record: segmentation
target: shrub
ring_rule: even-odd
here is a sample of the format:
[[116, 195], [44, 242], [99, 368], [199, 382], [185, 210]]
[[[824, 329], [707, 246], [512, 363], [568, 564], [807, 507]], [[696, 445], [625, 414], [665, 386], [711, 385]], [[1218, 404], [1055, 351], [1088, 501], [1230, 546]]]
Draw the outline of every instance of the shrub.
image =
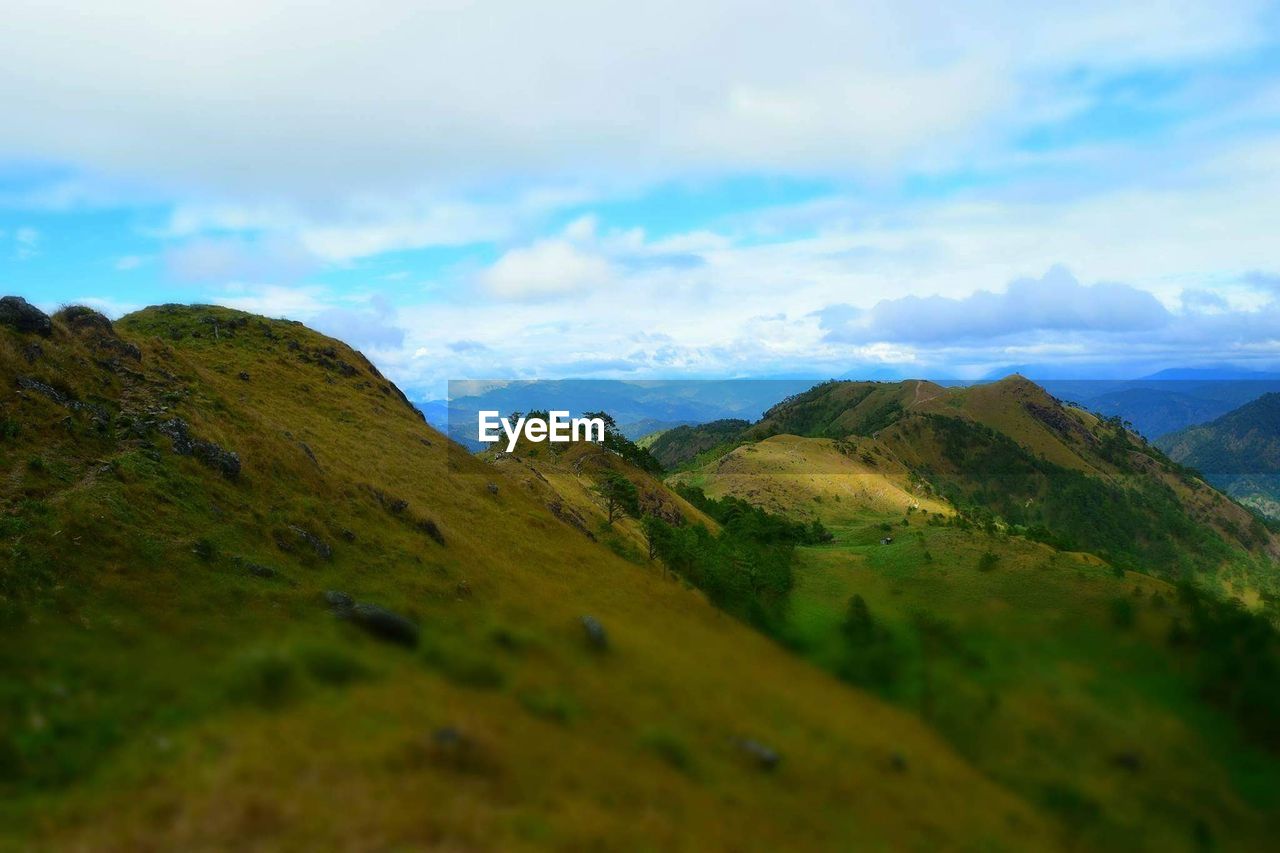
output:
[[562, 691], [550, 688], [531, 688], [520, 693], [517, 698], [521, 705], [527, 711], [537, 717], [551, 721], [561, 725], [568, 725], [580, 715], [580, 707], [572, 696]]
[[308, 645], [299, 649], [299, 656], [308, 674], [318, 682], [332, 686], [343, 686], [369, 678], [372, 673], [366, 664], [348, 651], [333, 645]]
[[240, 657], [234, 664], [230, 681], [230, 695], [235, 700], [270, 710], [281, 708], [295, 700], [301, 692], [302, 680], [295, 662], [286, 654], [279, 650], [271, 649], [255, 649]]
[[661, 727], [650, 727], [642, 732], [640, 736], [640, 745], [648, 750], [676, 769], [686, 773], [692, 772], [693, 762], [691, 753], [684, 741], [675, 733]]
[[1111, 621], [1117, 628], [1127, 629], [1132, 627], [1135, 621], [1136, 613], [1133, 603], [1130, 599], [1118, 596], [1112, 599], [1109, 606]]

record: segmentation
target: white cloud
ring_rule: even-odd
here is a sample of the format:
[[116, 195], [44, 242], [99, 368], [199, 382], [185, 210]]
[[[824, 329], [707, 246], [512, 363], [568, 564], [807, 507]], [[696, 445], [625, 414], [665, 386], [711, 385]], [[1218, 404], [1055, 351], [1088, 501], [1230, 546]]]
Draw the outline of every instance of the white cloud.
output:
[[482, 283], [492, 294], [509, 299], [532, 299], [570, 294], [594, 287], [604, 287], [612, 281], [613, 271], [608, 260], [584, 250], [571, 241], [563, 239], [550, 239], [536, 242], [530, 246], [509, 250], [482, 275]]
[[995, 0], [948, 10], [923, 1], [850, 3], [798, 0], [784, 10], [765, 0], [625, 4], [569, 0], [467, 4], [389, 0], [369, 7], [338, 3], [268, 4], [238, 0], [198, 5], [131, 0], [94, 8], [60, 1], [7, 8], [0, 36], [0, 89], [8, 108], [1, 155], [67, 163], [90, 172], [237, 198], [319, 200], [514, 181], [552, 182], [566, 175], [670, 175], [688, 171], [731, 173], [762, 166], [804, 173], [918, 166], [969, 148], [997, 129], [1020, 126], [1030, 104], [1054, 101], [1054, 80], [1069, 73], [1142, 68], [1145, 64], [1239, 55], [1263, 39], [1264, 2], [1124, 3], [1097, 0], [1054, 7]]

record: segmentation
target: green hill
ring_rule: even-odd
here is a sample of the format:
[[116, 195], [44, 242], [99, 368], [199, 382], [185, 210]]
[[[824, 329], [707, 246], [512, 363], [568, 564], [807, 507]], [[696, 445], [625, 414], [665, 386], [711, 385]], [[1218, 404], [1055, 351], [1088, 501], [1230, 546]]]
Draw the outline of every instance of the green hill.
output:
[[[159, 306], [112, 322], [78, 307], [49, 319], [6, 301], [0, 326], [0, 849], [1207, 849], [1265, 849], [1278, 828], [1280, 673], [1267, 581], [1275, 540], [1247, 528], [1248, 514], [1114, 426], [1058, 405], [1023, 380], [957, 392], [922, 383], [826, 385], [779, 405], [745, 434], [734, 424], [673, 487], [627, 462], [630, 445], [527, 446], [474, 458], [432, 428], [360, 353], [300, 325], [207, 306]], [[1124, 496], [1131, 546], [1092, 533], [1054, 493], [1079, 476], [1088, 513], [1117, 514], [1104, 496]], [[1170, 541], [1195, 583], [1170, 584], [1174, 567], [1148, 560]], [[1191, 527], [1162, 529], [1169, 505]], [[1248, 606], [1222, 605], [1222, 589], [1235, 590]]]
[[1280, 519], [1280, 393], [1269, 393], [1207, 424], [1188, 428], [1162, 437], [1155, 443], [1174, 460], [1199, 471], [1216, 487], [1273, 518]]
[[1063, 841], [1052, 815], [977, 770], [916, 716], [839, 682], [712, 606], [703, 595], [648, 561], [621, 554], [550, 506], [535, 470], [491, 463], [452, 451], [363, 356], [299, 325], [212, 307], [161, 306], [110, 323], [87, 309], [63, 312], [44, 330], [0, 324], [0, 769], [0, 847], [26, 849], [518, 849], [535, 847], [633, 849], [1054, 848]]
[[738, 419], [722, 419], [703, 424], [678, 426], [663, 432], [646, 445], [653, 456], [669, 471], [694, 462], [701, 457], [704, 461], [730, 449], [744, 430], [751, 425], [749, 421]]
[[924, 383], [827, 383], [780, 404], [743, 432], [732, 451], [668, 479], [679, 488], [821, 521], [835, 535], [832, 542], [799, 548], [789, 609], [772, 631], [788, 646], [852, 684], [874, 692], [928, 721], [983, 772], [1055, 814], [1079, 849], [1263, 849], [1280, 813], [1280, 727], [1280, 644], [1274, 626], [1280, 616], [1275, 539], [1244, 510], [1117, 425], [1064, 406], [1019, 376], [985, 386], [948, 390]]

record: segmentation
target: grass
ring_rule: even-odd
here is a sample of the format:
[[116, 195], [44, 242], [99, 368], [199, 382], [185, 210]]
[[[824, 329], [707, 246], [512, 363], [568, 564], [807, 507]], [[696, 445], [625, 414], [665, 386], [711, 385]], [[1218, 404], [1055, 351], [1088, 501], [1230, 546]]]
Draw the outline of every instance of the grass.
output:
[[896, 679], [879, 690], [887, 699], [922, 716], [986, 774], [1015, 790], [1036, 792], [1033, 799], [1069, 829], [1075, 842], [1091, 847], [1135, 846], [1190, 850], [1203, 831], [1244, 848], [1264, 846], [1280, 804], [1280, 762], [1243, 739], [1229, 720], [1197, 697], [1182, 660], [1166, 645], [1177, 594], [1163, 581], [1130, 573], [1121, 578], [1094, 558], [1057, 552], [1035, 543], [915, 522], [890, 546], [879, 546], [880, 522], [871, 515], [861, 524], [838, 528], [835, 545], [802, 549], [790, 614], [795, 646], [823, 667], [839, 673], [846, 646], [840, 628], [848, 598], [858, 593], [890, 632], [902, 655]]
[[[0, 328], [0, 419], [14, 422], [0, 449], [0, 848], [348, 847], [525, 849], [532, 846], [750, 849], [953, 846], [989, 849], [1055, 846], [1060, 836], [1037, 805], [985, 777], [909, 713], [846, 686], [723, 615], [651, 564], [628, 562], [547, 508], [559, 493], [593, 530], [599, 511], [583, 479], [545, 458], [548, 492], [528, 467], [446, 457], [446, 444], [357, 353], [299, 326], [214, 307], [150, 309], [116, 322], [116, 335], [142, 352], [134, 363], [98, 328], [75, 331], [59, 320], [40, 361], [27, 365], [19, 336]], [[380, 642], [331, 614], [326, 589], [390, 609], [421, 626], [418, 652]], [[239, 453], [243, 469], [235, 481], [174, 450], [152, 424], [181, 416], [195, 437]], [[31, 376], [106, 411], [109, 429], [99, 429], [92, 414], [16, 388], [16, 376]], [[740, 736], [766, 742], [786, 758], [776, 775], [748, 767], [731, 743]], [[584, 643], [580, 616], [595, 615], [610, 633], [608, 656]], [[302, 527], [332, 547], [331, 560], [276, 534]], [[909, 775], [890, 769], [887, 743], [912, 755]], [[400, 515], [390, 512], [369, 487], [409, 503]], [[639, 532], [622, 520], [614, 530], [640, 548]], [[272, 567], [279, 577], [255, 577], [248, 563]], [[438, 539], [405, 518], [435, 521]], [[671, 493], [635, 474], [659, 499]]]

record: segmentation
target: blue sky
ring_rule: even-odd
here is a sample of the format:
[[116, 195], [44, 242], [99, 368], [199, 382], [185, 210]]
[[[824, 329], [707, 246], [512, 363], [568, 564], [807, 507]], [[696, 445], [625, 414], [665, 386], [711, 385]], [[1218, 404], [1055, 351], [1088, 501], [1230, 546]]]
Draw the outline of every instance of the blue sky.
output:
[[417, 398], [440, 396], [447, 379], [473, 377], [681, 377], [880, 374], [976, 377], [1006, 365], [1042, 364], [1088, 376], [1139, 374], [1164, 367], [1225, 362], [1276, 369], [1280, 356], [1280, 9], [1269, 3], [982, 3], [949, 10], [918, 3], [415, 3], [387, 0], [372, 6], [227, 2], [196, 9], [133, 1], [95, 9], [55, 1], [8, 10], [0, 36], [0, 287], [46, 306], [85, 301], [116, 315], [156, 302], [215, 302], [305, 321], [356, 344]]

